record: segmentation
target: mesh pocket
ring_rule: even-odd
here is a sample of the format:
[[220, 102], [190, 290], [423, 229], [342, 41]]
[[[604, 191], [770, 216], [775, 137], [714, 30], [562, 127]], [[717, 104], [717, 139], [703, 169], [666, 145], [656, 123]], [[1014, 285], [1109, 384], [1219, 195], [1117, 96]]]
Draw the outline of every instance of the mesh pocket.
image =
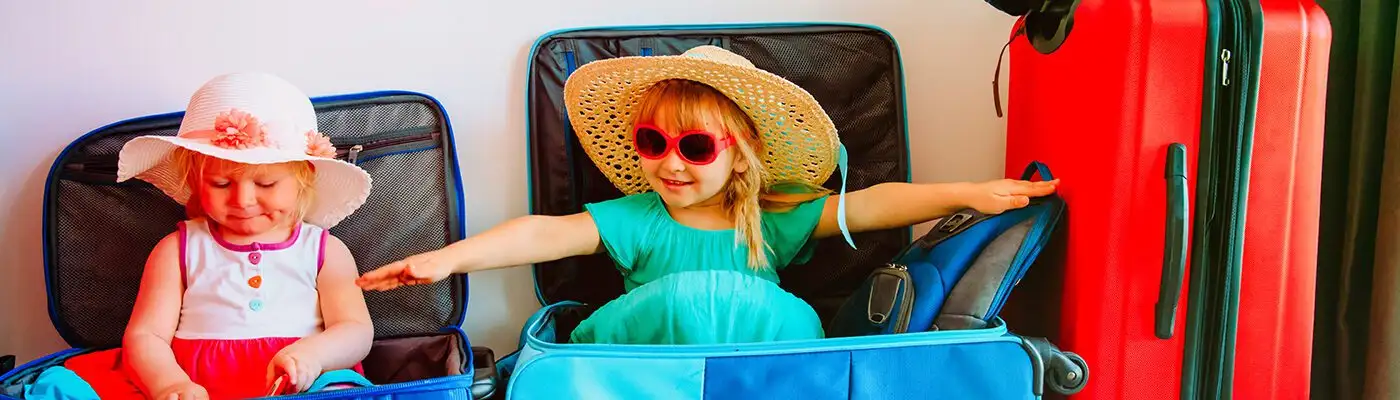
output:
[[[144, 265], [152, 247], [186, 218], [184, 208], [147, 183], [137, 180], [115, 184], [116, 157], [123, 144], [140, 135], [175, 135], [180, 120], [174, 117], [121, 124], [88, 136], [65, 155], [56, 181], [50, 187], [47, 255], [57, 327], [74, 346], [110, 347], [119, 345], [137, 293]], [[351, 143], [363, 146], [358, 164], [373, 177], [374, 184], [366, 204], [330, 231], [349, 247], [361, 273], [413, 254], [443, 247], [457, 238], [453, 195], [457, 194], [455, 170], [446, 168], [445, 127], [434, 106], [421, 96], [403, 96], [316, 103], [321, 130], [338, 143]], [[465, 301], [464, 279], [456, 277], [435, 284], [365, 294], [377, 337], [437, 332], [443, 326], [455, 324]], [[405, 138], [402, 133], [417, 130], [431, 133]]]
[[[396, 154], [364, 161], [359, 165], [371, 173], [375, 183], [366, 205], [330, 231], [344, 242], [351, 250], [361, 274], [413, 254], [438, 249], [447, 245], [448, 229], [444, 217], [450, 213], [445, 198], [444, 171], [441, 167], [444, 152], [440, 147], [426, 150]], [[387, 292], [365, 292], [366, 301], [375, 323], [377, 336], [388, 336], [435, 331], [456, 317], [453, 299], [462, 299], [465, 295], [455, 288], [450, 279], [430, 285], [405, 287]]]
[[414, 128], [438, 126], [440, 122], [436, 109], [423, 102], [417, 101], [398, 102], [391, 98], [386, 101], [371, 102], [355, 101], [350, 103], [334, 104], [318, 107], [317, 113], [318, 127], [334, 139], [360, 139], [386, 132], [392, 132]]
[[52, 217], [56, 241], [52, 245], [54, 261], [50, 270], [59, 318], [57, 329], [70, 335], [69, 340], [104, 346], [119, 345], [137, 293], [141, 276], [150, 250], [183, 219], [185, 209], [152, 186], [143, 183], [123, 184], [92, 184], [60, 180]]

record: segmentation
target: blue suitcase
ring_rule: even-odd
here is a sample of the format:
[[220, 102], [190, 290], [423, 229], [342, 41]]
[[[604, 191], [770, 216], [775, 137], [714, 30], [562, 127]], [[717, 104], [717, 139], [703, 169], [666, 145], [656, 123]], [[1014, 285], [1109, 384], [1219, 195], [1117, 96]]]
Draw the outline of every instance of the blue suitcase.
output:
[[[1045, 392], [1043, 354], [1051, 354], [1043, 343], [1011, 334], [999, 317], [978, 328], [733, 345], [610, 345], [566, 343], [572, 329], [598, 307], [622, 294], [622, 278], [605, 254], [564, 259], [535, 266], [536, 293], [542, 305], [521, 330], [519, 350], [497, 361], [508, 399], [739, 398], [865, 399], [926, 398], [1037, 399]], [[549, 215], [579, 213], [583, 204], [622, 196], [582, 153], [567, 121], [560, 98], [565, 79], [580, 65], [603, 58], [644, 55], [675, 55], [697, 45], [716, 45], [747, 57], [759, 67], [789, 79], [809, 90], [833, 118], [849, 155], [849, 191], [884, 182], [910, 180], [903, 80], [898, 47], [887, 31], [864, 25], [784, 23], [755, 25], [652, 26], [573, 29], [543, 35], [528, 55], [527, 104], [531, 213]], [[823, 321], [829, 321], [874, 270], [900, 254], [912, 240], [910, 228], [853, 234], [858, 249], [852, 249], [839, 237], [825, 240], [807, 265], [793, 265], [780, 274], [783, 287], [812, 304]], [[839, 177], [833, 177], [825, 187], [839, 188]]]
[[[0, 376], [0, 398], [23, 399], [25, 390], [46, 368], [59, 365], [72, 356], [117, 347], [131, 312], [145, 260], [151, 248], [185, 216], [182, 206], [139, 179], [116, 184], [117, 153], [127, 140], [146, 134], [174, 135], [183, 113], [172, 113], [125, 120], [94, 130], [71, 143], [55, 160], [45, 188], [43, 227], [45, 267], [50, 316], [57, 330], [72, 348], [37, 359]], [[340, 159], [355, 163], [370, 173], [375, 183], [366, 204], [330, 231], [348, 245], [362, 272], [415, 253], [439, 248], [464, 237], [462, 192], [453, 139], [447, 116], [438, 101], [426, 95], [407, 92], [375, 92], [313, 99], [320, 129], [330, 136]], [[365, 294], [375, 327], [376, 341], [363, 366], [374, 387], [282, 397], [329, 399], [448, 399], [485, 398], [495, 390], [494, 358], [488, 348], [473, 348], [460, 326], [465, 316], [468, 286], [465, 276], [456, 276], [433, 285]]]

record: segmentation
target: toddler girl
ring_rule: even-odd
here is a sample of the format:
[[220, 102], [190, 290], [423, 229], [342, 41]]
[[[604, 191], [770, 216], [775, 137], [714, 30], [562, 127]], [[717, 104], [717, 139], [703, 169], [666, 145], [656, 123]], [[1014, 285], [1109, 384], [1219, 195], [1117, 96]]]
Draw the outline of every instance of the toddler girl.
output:
[[354, 284], [357, 266], [345, 245], [326, 231], [362, 205], [370, 191], [370, 176], [356, 166], [335, 159], [335, 148], [317, 130], [316, 114], [307, 96], [280, 78], [263, 74], [230, 74], [210, 80], [193, 95], [176, 136], [147, 136], [130, 140], [120, 152], [118, 180], [143, 179], [186, 206], [189, 218], [158, 243], [150, 254], [121, 349], [77, 358], [66, 363], [104, 398], [145, 396], [160, 399], [246, 398], [264, 396], [278, 383], [286, 384], [285, 393], [318, 389], [332, 383], [370, 384], [358, 373], [358, 364], [371, 348], [373, 329], [361, 291]]
[[587, 155], [626, 197], [585, 205], [585, 212], [564, 216], [525, 216], [439, 250], [415, 255], [362, 275], [358, 283], [371, 291], [434, 282], [451, 274], [530, 264], [606, 250], [624, 277], [626, 294], [598, 309], [572, 332], [572, 343], [660, 344], [714, 344], [821, 338], [821, 323], [810, 305], [779, 287], [778, 269], [807, 261], [816, 239], [843, 233], [851, 244], [849, 233], [900, 227], [932, 220], [968, 206], [993, 214], [1028, 204], [1030, 196], [1052, 194], [1056, 183], [1002, 180], [976, 184], [880, 184], [861, 191], [833, 195], [819, 186], [845, 161], [833, 123], [810, 94], [783, 78], [755, 68], [747, 59], [713, 46], [700, 46], [678, 56], [625, 57], [586, 63], [567, 80], [564, 95], [571, 123]]

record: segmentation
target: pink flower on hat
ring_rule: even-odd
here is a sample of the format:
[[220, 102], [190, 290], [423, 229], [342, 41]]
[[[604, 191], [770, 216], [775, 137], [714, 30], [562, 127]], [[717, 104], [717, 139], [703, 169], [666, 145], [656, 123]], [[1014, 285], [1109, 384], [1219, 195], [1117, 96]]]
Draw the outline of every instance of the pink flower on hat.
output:
[[332, 144], [328, 136], [325, 136], [318, 132], [312, 130], [306, 132], [307, 140], [307, 146], [306, 153], [311, 156], [327, 158], [334, 158], [336, 154], [336, 149]]
[[215, 132], [211, 144], [226, 148], [245, 149], [250, 147], [263, 146], [267, 144], [266, 137], [262, 125], [256, 117], [248, 113], [235, 108], [217, 115], [215, 119]]

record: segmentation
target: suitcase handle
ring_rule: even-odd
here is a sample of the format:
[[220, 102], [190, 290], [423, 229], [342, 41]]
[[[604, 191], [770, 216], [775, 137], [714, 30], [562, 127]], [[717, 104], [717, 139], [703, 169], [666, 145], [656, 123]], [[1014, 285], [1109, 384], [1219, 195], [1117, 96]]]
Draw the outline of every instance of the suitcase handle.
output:
[[1029, 180], [1035, 176], [1038, 173], [1043, 181], [1048, 181], [1055, 180], [1047, 165], [1039, 161], [1032, 161], [1025, 169], [1021, 177], [1021, 180]]
[[1186, 147], [1180, 143], [1169, 144], [1165, 175], [1167, 183], [1166, 231], [1162, 272], [1159, 295], [1155, 310], [1155, 333], [1159, 339], [1171, 339], [1173, 334], [1176, 312], [1178, 306], [1186, 261], [1186, 244], [1187, 240], [1186, 217], [1188, 213], [1187, 192], [1187, 183], [1185, 161]]

